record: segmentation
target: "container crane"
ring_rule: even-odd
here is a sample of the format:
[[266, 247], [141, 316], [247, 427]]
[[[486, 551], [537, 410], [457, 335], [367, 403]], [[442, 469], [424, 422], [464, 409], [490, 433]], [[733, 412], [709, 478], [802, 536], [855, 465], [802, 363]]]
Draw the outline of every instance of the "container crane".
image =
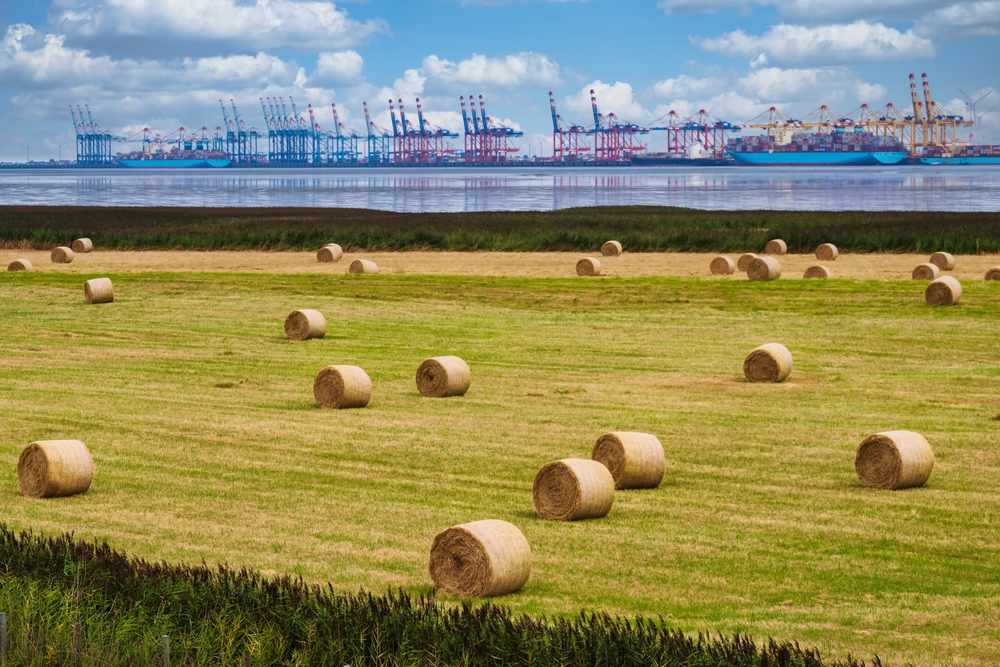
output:
[[553, 93], [549, 90], [549, 96], [553, 127], [553, 161], [558, 162], [578, 162], [590, 148], [586, 144], [581, 145], [581, 138], [593, 133], [587, 131], [584, 127], [574, 123], [567, 123], [557, 112]]
[[363, 106], [367, 130], [367, 160], [369, 164], [381, 164], [388, 163], [392, 159], [391, 148], [391, 142], [392, 136], [389, 131], [378, 126], [371, 120], [368, 107], [367, 102], [363, 102]]

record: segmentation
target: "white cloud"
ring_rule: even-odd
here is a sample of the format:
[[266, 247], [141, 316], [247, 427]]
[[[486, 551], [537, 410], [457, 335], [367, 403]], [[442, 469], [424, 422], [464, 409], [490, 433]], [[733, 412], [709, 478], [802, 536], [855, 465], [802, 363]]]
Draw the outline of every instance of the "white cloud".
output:
[[724, 9], [750, 12], [754, 7], [774, 6], [782, 18], [802, 22], [847, 21], [878, 18], [900, 20], [915, 20], [926, 11], [941, 7], [943, 0], [857, 0], [661, 0], [658, 6], [670, 14], [714, 13]]
[[693, 38], [692, 42], [704, 49], [726, 55], [753, 58], [759, 63], [761, 54], [766, 56], [767, 62], [779, 65], [839, 64], [888, 61], [910, 58], [926, 58], [934, 55], [934, 46], [930, 40], [917, 35], [911, 30], [901, 33], [897, 30], [879, 23], [856, 22], [849, 24], [827, 25], [814, 28], [784, 24], [776, 25], [761, 36], [749, 35], [740, 29], [709, 39]]
[[841, 68], [785, 69], [776, 68], [754, 69], [738, 81], [738, 90], [767, 105], [801, 102], [823, 103], [850, 102], [854, 107], [854, 102], [876, 102], [888, 94], [885, 86], [859, 81], [856, 72]]
[[576, 94], [564, 98], [563, 105], [569, 110], [571, 118], [585, 125], [593, 125], [592, 103], [590, 91], [594, 90], [600, 113], [606, 115], [613, 113], [621, 120], [626, 120], [641, 123], [650, 118], [650, 114], [636, 99], [631, 85], [621, 81], [610, 84], [597, 80], [589, 85], [585, 86]]
[[364, 63], [363, 58], [356, 52], [351, 50], [336, 52], [324, 52], [319, 54], [316, 70], [310, 78], [310, 82], [335, 86], [356, 83], [361, 80]]
[[420, 69], [422, 76], [439, 84], [454, 87], [465, 86], [510, 89], [528, 86], [558, 86], [561, 82], [559, 78], [559, 66], [543, 55], [530, 52], [522, 52], [499, 58], [491, 58], [478, 54], [457, 63], [432, 55], [425, 58]]
[[955, 39], [965, 37], [990, 37], [1000, 35], [1000, 0], [988, 0], [984, 1], [959, 3], [930, 13], [920, 19], [916, 25], [916, 31], [922, 35]]
[[708, 94], [719, 91], [727, 85], [727, 80], [713, 77], [700, 78], [687, 75], [681, 75], [675, 78], [666, 79], [655, 83], [652, 87], [652, 93], [661, 98], [683, 98]]

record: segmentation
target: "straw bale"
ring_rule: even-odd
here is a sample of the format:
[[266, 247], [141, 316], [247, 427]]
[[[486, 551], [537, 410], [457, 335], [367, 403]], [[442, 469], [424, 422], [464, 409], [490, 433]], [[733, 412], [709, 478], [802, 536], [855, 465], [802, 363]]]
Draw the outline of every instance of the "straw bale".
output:
[[578, 276], [600, 276], [602, 269], [601, 264], [599, 260], [595, 258], [588, 258], [581, 258], [576, 265], [576, 272]]
[[985, 280], [990, 281], [995, 281], [1000, 280], [1000, 266], [990, 268], [985, 275]]
[[315, 338], [320, 339], [325, 337], [327, 326], [325, 316], [319, 311], [312, 309], [298, 309], [288, 315], [284, 323], [284, 331], [287, 338], [302, 341]]
[[940, 270], [936, 265], [928, 263], [918, 265], [913, 271], [912, 274], [912, 280], [932, 280], [937, 279], [940, 275]]
[[830, 269], [822, 265], [815, 264], [808, 267], [804, 273], [804, 278], [817, 278], [821, 279], [830, 278], [832, 275]]
[[758, 257], [758, 255], [754, 253], [746, 253], [741, 255], [737, 262], [737, 269], [742, 272], [746, 272], [748, 268], [750, 262]]
[[74, 258], [74, 251], [70, 248], [61, 246], [52, 250], [50, 257], [52, 262], [59, 264], [72, 262]]
[[758, 257], [751, 260], [747, 269], [747, 274], [749, 279], [755, 281], [768, 281], [780, 279], [781, 274], [781, 267], [777, 260], [772, 257]]
[[33, 442], [22, 451], [17, 464], [17, 471], [20, 488], [23, 495], [36, 498], [44, 498], [68, 496], [86, 492], [90, 488], [94, 474], [94, 464], [89, 452], [84, 443], [78, 440], [50, 440]]
[[548, 463], [541, 468], [534, 479], [532, 492], [535, 509], [540, 517], [547, 520], [570, 521], [607, 516], [612, 507], [615, 493], [615, 482], [608, 468], [599, 461], [571, 458]]
[[338, 262], [343, 256], [343, 251], [341, 246], [335, 243], [331, 243], [323, 246], [317, 253], [317, 260], [323, 263]]
[[749, 353], [743, 362], [743, 369], [746, 379], [751, 382], [767, 382], [776, 383], [784, 381], [790, 374], [793, 368], [793, 362], [792, 355], [786, 347], [779, 343], [770, 343], [758, 347]]
[[617, 489], [656, 488], [661, 483], [666, 467], [663, 446], [655, 435], [635, 432], [609, 432], [599, 437], [592, 450], [592, 459], [601, 463], [609, 469]]
[[471, 371], [467, 363], [462, 359], [456, 356], [441, 356], [428, 359], [421, 363], [416, 372], [416, 382], [418, 390], [423, 396], [434, 397], [440, 397], [463, 396], [468, 390], [471, 383]]
[[773, 239], [766, 244], [764, 252], [768, 255], [783, 255], [787, 253], [787, 243], [780, 239]]
[[467, 597], [497, 596], [516, 592], [529, 580], [531, 568], [530, 546], [522, 533], [516, 526], [502, 520], [481, 520], [448, 528], [435, 536], [431, 548], [429, 571], [435, 588], [440, 594]]
[[949, 306], [953, 305], [959, 301], [962, 295], [962, 287], [958, 280], [950, 276], [943, 276], [931, 282], [927, 287], [925, 291], [925, 299], [927, 304], [933, 306]]
[[89, 280], [84, 283], [85, 300], [87, 304], [95, 304], [110, 303], [114, 301], [114, 295], [113, 286], [111, 280], [107, 278], [98, 278]]
[[815, 251], [816, 258], [821, 261], [835, 261], [839, 255], [839, 249], [834, 245], [829, 243], [825, 243], [818, 246]]
[[26, 259], [18, 259], [10, 263], [7, 268], [7, 271], [32, 271], [33, 267], [32, 263]]
[[931, 474], [935, 460], [933, 451], [923, 435], [909, 431], [899, 430], [879, 433], [870, 436], [861, 443], [856, 453], [855, 468], [862, 485], [866, 487], [885, 489], [900, 489], [924, 485]]
[[349, 274], [378, 274], [378, 268], [374, 261], [367, 260], [354, 260], [349, 267]]
[[74, 253], [78, 253], [83, 254], [92, 252], [94, 247], [90, 238], [82, 238], [74, 241], [71, 247]]
[[346, 365], [331, 365], [321, 370], [314, 382], [314, 395], [316, 402], [320, 407], [333, 409], [362, 408], [368, 404], [371, 398], [372, 386], [370, 378], [364, 370], [356, 366]]
[[723, 255], [719, 255], [714, 258], [710, 264], [710, 270], [713, 275], [731, 275], [736, 271], [737, 265], [731, 258]]
[[942, 271], [952, 271], [955, 267], [955, 259], [952, 254], [945, 252], [936, 252], [931, 255], [929, 262], [935, 265]]
[[615, 240], [611, 240], [604, 243], [601, 248], [601, 255], [608, 257], [613, 257], [621, 255], [623, 251], [621, 242]]

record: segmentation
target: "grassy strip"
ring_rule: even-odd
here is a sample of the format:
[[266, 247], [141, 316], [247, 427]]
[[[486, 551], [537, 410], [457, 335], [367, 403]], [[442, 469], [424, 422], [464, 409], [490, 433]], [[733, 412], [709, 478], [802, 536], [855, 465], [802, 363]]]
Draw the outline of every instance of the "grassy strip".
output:
[[596, 251], [607, 238], [618, 238], [630, 252], [665, 251], [706, 251], [729, 252], [759, 251], [770, 238], [783, 237], [792, 252], [810, 252], [821, 243], [833, 243], [846, 252], [932, 252], [940, 250], [956, 253], [1000, 252], [1000, 217], [995, 213], [883, 212], [704, 211], [669, 207], [634, 206], [580, 208], [540, 212], [494, 212], [405, 214], [372, 210], [344, 209], [279, 209], [0, 207], [0, 247], [46, 249], [84, 235], [105, 249], [254, 249], [259, 250], [312, 249], [334, 241], [351, 250], [399, 250]]
[[[413, 598], [402, 591], [379, 596], [366, 593], [342, 594], [288, 577], [268, 578], [252, 571], [149, 563], [102, 545], [73, 540], [69, 535], [53, 538], [14, 532], [0, 523], [0, 609], [9, 609], [11, 665], [65, 664], [73, 653], [73, 625], [78, 622], [82, 628], [81, 664], [153, 664], [160, 649], [160, 635], [169, 634], [172, 665], [238, 665], [249, 650], [252, 664], [339, 665], [619, 665], [751, 666], [768, 665], [822, 667], [819, 651], [772, 641], [758, 648], [748, 637], [692, 637], [649, 620], [629, 621], [600, 614], [560, 620], [534, 619], [492, 604], [447, 607], [427, 597]], [[830, 664], [860, 666], [865, 663], [850, 659]]]

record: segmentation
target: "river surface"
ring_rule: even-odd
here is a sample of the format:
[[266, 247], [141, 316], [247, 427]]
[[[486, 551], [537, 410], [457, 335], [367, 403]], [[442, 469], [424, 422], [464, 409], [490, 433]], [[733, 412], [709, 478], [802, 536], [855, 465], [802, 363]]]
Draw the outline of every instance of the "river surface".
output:
[[893, 167], [743, 167], [499, 168], [206, 169], [0, 170], [0, 205], [259, 207], [347, 207], [409, 212], [516, 210], [551, 210], [571, 207], [642, 204], [711, 209], [1000, 211], [1000, 167], [950, 166], [897, 166]]

